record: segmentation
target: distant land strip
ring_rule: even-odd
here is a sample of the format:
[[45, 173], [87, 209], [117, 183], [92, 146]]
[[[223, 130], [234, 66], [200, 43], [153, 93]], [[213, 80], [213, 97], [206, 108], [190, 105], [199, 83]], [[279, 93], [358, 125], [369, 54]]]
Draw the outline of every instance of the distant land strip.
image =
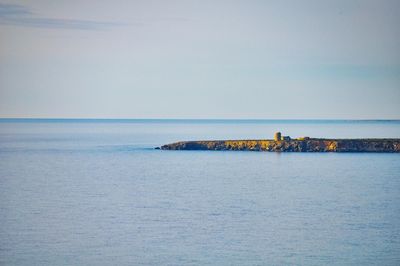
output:
[[331, 139], [311, 138], [304, 138], [285, 140], [220, 140], [198, 141], [182, 141], [161, 146], [155, 149], [170, 150], [204, 150], [227, 151], [257, 151], [280, 152], [365, 152], [388, 153], [400, 153], [400, 139]]

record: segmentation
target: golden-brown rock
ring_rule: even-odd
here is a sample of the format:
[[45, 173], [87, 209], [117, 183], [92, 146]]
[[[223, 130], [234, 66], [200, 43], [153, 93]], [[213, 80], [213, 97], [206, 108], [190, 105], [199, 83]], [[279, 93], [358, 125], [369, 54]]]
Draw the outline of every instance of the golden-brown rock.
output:
[[283, 152], [393, 152], [400, 152], [400, 139], [328, 139], [307, 138], [303, 139], [298, 139], [278, 141], [272, 140], [233, 140], [199, 141], [185, 141], [164, 145], [160, 148], [163, 150], [222, 150], [245, 151], [260, 151]]

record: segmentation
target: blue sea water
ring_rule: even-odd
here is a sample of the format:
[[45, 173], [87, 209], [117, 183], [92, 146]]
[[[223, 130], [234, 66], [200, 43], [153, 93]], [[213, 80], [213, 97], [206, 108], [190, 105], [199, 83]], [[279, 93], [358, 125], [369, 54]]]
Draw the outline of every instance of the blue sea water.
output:
[[269, 138], [279, 129], [284, 135], [341, 138], [383, 137], [400, 139], [400, 121], [386, 121], [198, 120], [24, 120], [2, 119], [0, 123], [0, 265], [400, 265], [400, 154], [342, 153], [288, 153], [201, 151], [169, 151], [153, 150], [156, 146], [180, 140]]

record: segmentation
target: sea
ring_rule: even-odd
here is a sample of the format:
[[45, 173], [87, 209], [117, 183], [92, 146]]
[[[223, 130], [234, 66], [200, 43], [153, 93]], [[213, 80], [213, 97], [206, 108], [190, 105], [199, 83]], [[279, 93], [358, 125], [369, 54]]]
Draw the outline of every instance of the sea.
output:
[[271, 139], [277, 130], [292, 137], [307, 136], [325, 138], [400, 138], [400, 121], [380, 120], [188, 120], [103, 119], [0, 119], [0, 265], [228, 265], [400, 265], [400, 154], [380, 153], [283, 153], [239, 151], [169, 151], [153, 149], [164, 144], [184, 140], [246, 139]]

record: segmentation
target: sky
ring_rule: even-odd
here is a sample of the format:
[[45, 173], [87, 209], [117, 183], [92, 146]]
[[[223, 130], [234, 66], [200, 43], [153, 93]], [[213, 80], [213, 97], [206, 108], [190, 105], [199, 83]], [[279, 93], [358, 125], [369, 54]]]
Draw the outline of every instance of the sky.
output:
[[250, 119], [400, 119], [400, 1], [396, 0], [260, 0], [227, 1], [221, 0], [144, 1], [61, 0], [9, 1], [0, 0], [0, 118], [165, 118]]

